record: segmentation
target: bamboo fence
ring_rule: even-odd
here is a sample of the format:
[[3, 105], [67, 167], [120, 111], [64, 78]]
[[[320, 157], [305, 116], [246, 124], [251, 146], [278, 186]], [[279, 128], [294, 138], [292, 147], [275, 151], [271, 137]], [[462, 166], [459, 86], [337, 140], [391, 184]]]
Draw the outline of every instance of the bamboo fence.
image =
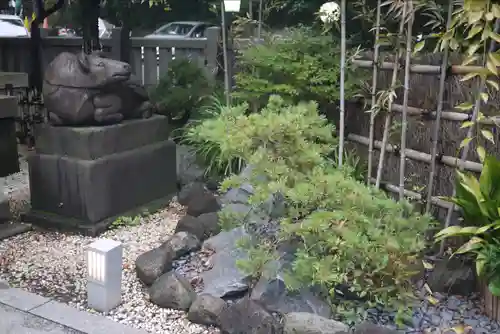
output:
[[[444, 53], [431, 54], [409, 58], [407, 49], [405, 61], [401, 59], [401, 54], [394, 55], [382, 54], [375, 48], [376, 53], [372, 56], [367, 56], [352, 61], [353, 65], [363, 69], [373, 69], [376, 76], [372, 76], [371, 97], [367, 97], [365, 109], [370, 109], [374, 103], [375, 87], [381, 90], [395, 85], [393, 78], [396, 73], [399, 82], [405, 82], [404, 86], [396, 89], [396, 100], [389, 105], [384, 117], [369, 112], [361, 113], [359, 104], [350, 104], [346, 112], [346, 137], [349, 148], [355, 148], [361, 156], [367, 154], [370, 167], [368, 174], [368, 181], [391, 193], [406, 197], [422, 205], [423, 211], [432, 213], [449, 225], [452, 218], [458, 218], [456, 207], [438, 197], [453, 195], [455, 174], [456, 169], [479, 173], [483, 170], [475, 151], [475, 144], [471, 142], [466, 154], [458, 154], [460, 143], [468, 135], [467, 130], [461, 128], [461, 122], [474, 120], [476, 116], [473, 111], [465, 113], [453, 108], [459, 104], [470, 100], [481, 87], [479, 80], [473, 80], [464, 83], [459, 80], [461, 76], [484, 69], [477, 63], [466, 66], [458, 65], [461, 61], [461, 55]], [[488, 112], [500, 104], [500, 95], [495, 92], [490, 92], [490, 102], [483, 108], [487, 117], [478, 123], [495, 128], [500, 122], [500, 117]], [[500, 157], [500, 148], [482, 140], [481, 143], [490, 154]], [[384, 168], [376, 178], [372, 178], [376, 162]], [[391, 129], [385, 145], [383, 135], [385, 129]], [[406, 133], [396, 125], [407, 122]], [[387, 152], [389, 156], [380, 158], [380, 151]], [[408, 24], [407, 31], [411, 33], [410, 20], [406, 20]], [[496, 141], [500, 139], [497, 132], [493, 131]], [[452, 15], [447, 15], [448, 25]], [[454, 8], [451, 0], [448, 8]]]

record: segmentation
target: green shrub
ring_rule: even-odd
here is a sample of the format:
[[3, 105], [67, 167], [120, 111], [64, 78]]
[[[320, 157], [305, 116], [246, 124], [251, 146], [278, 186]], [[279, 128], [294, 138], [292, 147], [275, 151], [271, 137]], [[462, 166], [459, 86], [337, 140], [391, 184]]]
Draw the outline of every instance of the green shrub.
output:
[[457, 205], [461, 210], [466, 227], [456, 226], [447, 227], [436, 234], [436, 240], [455, 237], [467, 237], [467, 242], [460, 247], [454, 254], [464, 254], [471, 255], [475, 258], [477, 276], [487, 282], [490, 293], [500, 297], [500, 178], [500, 160], [492, 156], [487, 156], [484, 160], [483, 168], [479, 179], [472, 175], [457, 171], [456, 184], [456, 196], [444, 198], [444, 199]]
[[[252, 251], [255, 272], [262, 273], [264, 264], [276, 257], [276, 252], [269, 252], [269, 244], [275, 251], [283, 242], [298, 241], [293, 268], [287, 275], [287, 283], [290, 288], [301, 286], [318, 285], [328, 292], [332, 302], [346, 315], [348, 309], [355, 309], [346, 300], [339, 304], [334, 289], [340, 284], [347, 284], [355, 294], [368, 299], [363, 308], [379, 304], [404, 310], [413, 297], [410, 279], [420, 270], [422, 263], [419, 256], [424, 247], [424, 233], [432, 222], [431, 218], [414, 213], [407, 202], [396, 202], [383, 193], [354, 179], [349, 168], [342, 170], [336, 169], [329, 157], [337, 145], [332, 125], [322, 116], [318, 115], [318, 106], [315, 102], [287, 105], [281, 97], [271, 96], [268, 105], [258, 113], [246, 113], [247, 105], [242, 105], [226, 110], [221, 117], [210, 120], [211, 125], [197, 135], [217, 146], [223, 156], [238, 156], [253, 166], [249, 181], [256, 191], [249, 201], [256, 208], [272, 194], [280, 193], [285, 199], [286, 204], [285, 213], [280, 220], [279, 239], [263, 239], [254, 247], [263, 251]], [[241, 176], [234, 175], [223, 180], [222, 191], [242, 183]], [[223, 211], [221, 219], [233, 216]], [[268, 259], [255, 259], [268, 253]], [[248, 270], [252, 265], [247, 264], [244, 269]]]
[[[242, 49], [237, 61], [236, 90], [232, 96], [242, 101], [247, 101], [259, 107], [264, 107], [270, 94], [278, 94], [288, 101], [296, 103], [300, 101], [317, 101], [321, 107], [338, 100], [340, 88], [340, 52], [338, 41], [334, 41], [331, 35], [321, 35], [308, 27], [292, 28], [287, 32], [286, 37], [269, 37], [261, 44]], [[360, 82], [359, 73], [356, 80], [351, 70], [347, 68], [345, 93], [347, 99], [357, 93], [357, 86]]]
[[223, 133], [224, 129], [219, 126], [226, 124], [228, 118], [232, 118], [246, 111], [246, 108], [241, 106], [232, 108], [229, 108], [221, 102], [221, 96], [211, 96], [206, 99], [204, 104], [201, 108], [200, 114], [202, 117], [192, 122], [185, 130], [181, 138], [181, 143], [190, 146], [195, 150], [197, 157], [200, 161], [201, 165], [205, 166], [205, 175], [217, 178], [224, 176], [228, 176], [238, 172], [242, 169], [243, 163], [242, 159], [234, 152], [222, 152], [218, 144], [210, 139], [217, 133]]
[[206, 96], [211, 95], [215, 89], [214, 85], [206, 75], [201, 67], [185, 58], [176, 58], [169, 63], [168, 71], [160, 80], [158, 85], [151, 92], [151, 99], [155, 104], [159, 113], [170, 117], [173, 123], [179, 123], [183, 125], [193, 116], [198, 113], [198, 109]]

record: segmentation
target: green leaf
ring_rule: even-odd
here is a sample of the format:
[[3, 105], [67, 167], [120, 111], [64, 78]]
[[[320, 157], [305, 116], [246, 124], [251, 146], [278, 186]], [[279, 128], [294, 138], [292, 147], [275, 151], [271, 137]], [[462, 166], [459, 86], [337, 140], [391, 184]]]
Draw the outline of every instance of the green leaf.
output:
[[456, 254], [464, 254], [476, 251], [476, 250], [481, 248], [484, 241], [483, 239], [475, 237], [472, 237], [468, 242], [463, 245], [457, 250], [453, 253]]
[[488, 130], [481, 130], [481, 133], [483, 137], [492, 143], [495, 144], [494, 138], [492, 132]]
[[479, 73], [477, 72], [472, 72], [467, 74], [459, 80], [462, 82], [464, 82], [472, 79], [479, 75]]
[[481, 162], [484, 163], [485, 158], [486, 154], [486, 152], [484, 148], [485, 147], [479, 146], [476, 149], [476, 151]]
[[472, 139], [473, 138], [468, 137], [468, 138], [463, 139], [461, 142], [459, 147], [460, 149], [468, 145]]
[[463, 122], [460, 128], [467, 128], [473, 126], [475, 123], [471, 121], [466, 121], [464, 122]]
[[490, 80], [486, 80], [486, 83], [496, 90], [500, 90], [500, 86], [499, 85], [496, 81]]
[[469, 102], [465, 102], [459, 105], [455, 106], [455, 109], [457, 109], [461, 111], [469, 111], [473, 109], [474, 105], [473, 103]]
[[421, 51], [425, 46], [425, 40], [423, 40], [415, 44], [413, 52], [414, 55]]
[[493, 295], [498, 297], [499, 295], [500, 297], [500, 278], [494, 278], [494, 279], [490, 281], [488, 285], [488, 289], [491, 293]]

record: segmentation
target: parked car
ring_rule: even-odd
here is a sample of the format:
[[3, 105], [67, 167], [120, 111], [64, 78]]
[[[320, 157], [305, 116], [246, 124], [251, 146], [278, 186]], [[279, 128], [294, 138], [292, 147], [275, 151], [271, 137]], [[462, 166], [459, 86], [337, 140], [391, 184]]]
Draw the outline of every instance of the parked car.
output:
[[30, 35], [24, 24], [23, 20], [19, 16], [2, 14], [0, 16], [0, 37], [29, 37]]
[[145, 38], [204, 38], [206, 29], [215, 25], [206, 22], [194, 21], [176, 21], [164, 25], [155, 31], [151, 34], [145, 36]]

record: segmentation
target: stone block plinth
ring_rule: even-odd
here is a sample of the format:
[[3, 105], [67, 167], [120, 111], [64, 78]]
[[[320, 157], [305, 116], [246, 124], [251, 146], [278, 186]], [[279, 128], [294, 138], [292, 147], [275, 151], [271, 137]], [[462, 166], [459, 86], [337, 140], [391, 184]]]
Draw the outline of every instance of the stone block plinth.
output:
[[25, 218], [28, 222], [45, 227], [53, 227], [65, 230], [76, 230], [88, 235], [96, 235], [103, 231], [118, 217], [137, 214], [146, 209], [150, 210], [169, 201], [176, 191], [176, 147], [174, 142], [169, 139], [169, 127], [167, 119], [163, 116], [154, 116], [150, 119], [132, 120], [115, 125], [94, 127], [56, 127], [48, 125], [40, 125], [35, 132], [35, 153], [28, 158], [31, 198], [31, 211]]
[[19, 172], [19, 166], [15, 119], [17, 115], [18, 102], [16, 97], [0, 95], [0, 177], [4, 177], [14, 173]]

